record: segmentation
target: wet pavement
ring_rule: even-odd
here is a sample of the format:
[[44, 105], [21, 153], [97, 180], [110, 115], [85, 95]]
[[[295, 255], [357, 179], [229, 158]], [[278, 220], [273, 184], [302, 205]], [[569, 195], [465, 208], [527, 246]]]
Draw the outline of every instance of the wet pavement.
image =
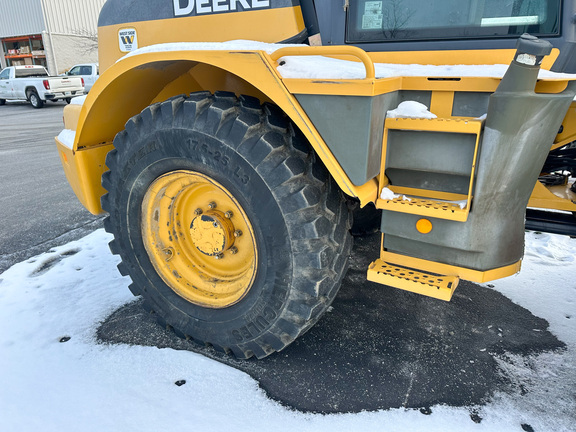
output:
[[181, 339], [156, 324], [155, 318], [144, 311], [138, 299], [113, 313], [97, 330], [100, 343], [126, 344], [165, 347], [196, 352], [246, 372], [256, 380], [268, 396], [286, 406], [300, 411], [328, 413], [368, 411], [403, 407], [418, 409], [426, 415], [432, 406], [439, 404], [472, 407], [486, 403], [496, 391], [523, 393], [524, 389], [511, 385], [505, 372], [498, 367], [497, 359], [513, 354], [528, 355], [549, 351], [563, 351], [566, 346], [547, 330], [548, 323], [490, 288], [462, 281], [450, 303], [428, 298], [366, 281], [366, 268], [378, 250], [380, 238], [377, 234], [356, 239], [350, 267], [340, 291], [330, 309], [311, 330], [283, 351], [261, 360], [240, 360]]

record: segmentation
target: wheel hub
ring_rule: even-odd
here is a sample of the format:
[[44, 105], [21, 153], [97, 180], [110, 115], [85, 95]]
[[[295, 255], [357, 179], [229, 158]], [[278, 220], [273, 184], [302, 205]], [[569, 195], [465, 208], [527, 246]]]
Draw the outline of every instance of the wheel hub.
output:
[[255, 234], [247, 214], [231, 193], [222, 185], [206, 175], [191, 171], [180, 170], [170, 172], [159, 177], [149, 186], [142, 203], [142, 238], [148, 256], [158, 275], [176, 294], [195, 304], [211, 308], [226, 308], [238, 302], [249, 292], [255, 279], [257, 268], [257, 248]]
[[234, 235], [235, 229], [234, 225], [231, 220], [225, 217], [225, 214], [219, 211], [212, 210], [194, 218], [190, 226], [190, 237], [195, 247], [204, 254], [210, 256], [217, 256], [229, 250], [233, 247], [235, 239]]

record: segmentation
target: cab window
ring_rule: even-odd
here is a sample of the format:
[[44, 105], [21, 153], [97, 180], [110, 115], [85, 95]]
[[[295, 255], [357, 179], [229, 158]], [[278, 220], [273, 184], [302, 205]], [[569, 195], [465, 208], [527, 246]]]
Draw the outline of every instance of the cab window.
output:
[[0, 79], [9, 79], [10, 75], [10, 70], [8, 69], [6, 69], [0, 73]]
[[475, 39], [517, 37], [525, 32], [537, 36], [554, 36], [560, 33], [560, 0], [472, 0], [468, 1], [456, 0], [432, 0], [425, 2], [418, 0], [351, 0], [347, 16], [347, 42], [378, 42], [410, 40]]

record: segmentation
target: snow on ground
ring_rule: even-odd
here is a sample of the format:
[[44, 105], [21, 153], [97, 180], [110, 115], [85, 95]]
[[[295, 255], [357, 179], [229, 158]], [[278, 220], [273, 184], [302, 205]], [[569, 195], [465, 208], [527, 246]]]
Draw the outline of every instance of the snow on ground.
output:
[[[566, 353], [546, 353], [533, 357], [501, 358], [501, 365], [514, 379], [511, 385], [523, 386], [531, 390], [524, 397], [498, 393], [488, 405], [479, 408], [483, 419], [479, 425], [471, 422], [469, 408], [433, 407], [431, 415], [423, 415], [417, 410], [396, 410], [333, 415], [305, 414], [289, 410], [268, 399], [252, 378], [241, 372], [192, 352], [136, 346], [95, 344], [95, 329], [110, 313], [133, 299], [128, 289], [129, 279], [121, 277], [116, 270], [117, 258], [109, 253], [107, 243], [112, 238], [101, 229], [86, 237], [15, 265], [0, 275], [0, 431], [12, 432], [89, 431], [149, 431], [172, 430], [219, 431], [232, 428], [238, 430], [311, 431], [363, 431], [371, 429], [381, 431], [522, 431], [521, 422], [528, 424], [536, 431], [576, 431], [576, 400], [574, 392], [576, 371], [576, 239], [545, 234], [526, 233], [527, 252], [522, 271], [519, 275], [492, 283], [496, 289], [550, 323], [550, 330], [569, 346]], [[535, 290], [543, 280], [550, 287], [546, 293]], [[188, 383], [180, 387], [173, 383], [184, 379]]]

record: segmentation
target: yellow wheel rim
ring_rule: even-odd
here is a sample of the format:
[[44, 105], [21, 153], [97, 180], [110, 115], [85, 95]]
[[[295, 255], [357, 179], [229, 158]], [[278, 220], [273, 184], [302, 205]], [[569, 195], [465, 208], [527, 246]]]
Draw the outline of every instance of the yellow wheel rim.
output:
[[233, 305], [242, 299], [252, 286], [256, 274], [257, 252], [254, 230], [244, 210], [227, 189], [209, 177], [196, 172], [181, 170], [168, 173], [155, 180], [146, 191], [142, 206], [142, 236], [146, 251], [156, 271], [167, 285], [180, 296], [195, 304], [210, 308], [223, 308]]

